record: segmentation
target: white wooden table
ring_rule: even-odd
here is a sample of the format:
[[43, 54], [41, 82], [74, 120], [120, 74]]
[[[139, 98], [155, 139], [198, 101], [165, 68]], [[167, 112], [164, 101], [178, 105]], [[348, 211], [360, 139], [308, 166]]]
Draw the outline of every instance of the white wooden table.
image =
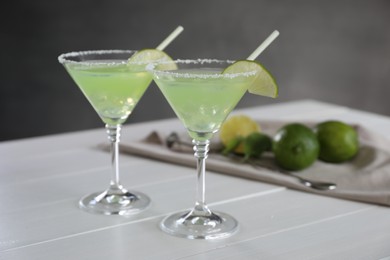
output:
[[[120, 159], [122, 180], [124, 185], [148, 194], [152, 200], [150, 208], [142, 213], [131, 217], [93, 215], [79, 210], [77, 206], [78, 199], [85, 194], [106, 188], [109, 180], [110, 160], [107, 152], [95, 148], [107, 139], [103, 128], [94, 130], [5, 142], [0, 143], [0, 259], [185, 259], [382, 259], [390, 256], [390, 208], [315, 195], [287, 189], [279, 186], [207, 172], [206, 198], [210, 207], [233, 215], [240, 223], [240, 231], [228, 239], [213, 241], [190, 240], [169, 236], [159, 231], [158, 224], [165, 215], [194, 206], [195, 173], [193, 169], [123, 154]], [[379, 133], [390, 138], [390, 118], [334, 105], [308, 100], [240, 110], [235, 112], [244, 113], [256, 119], [313, 120], [338, 119], [348, 122], [358, 122]], [[126, 142], [142, 138], [152, 130], [183, 128], [176, 118], [125, 126], [121, 138]]]

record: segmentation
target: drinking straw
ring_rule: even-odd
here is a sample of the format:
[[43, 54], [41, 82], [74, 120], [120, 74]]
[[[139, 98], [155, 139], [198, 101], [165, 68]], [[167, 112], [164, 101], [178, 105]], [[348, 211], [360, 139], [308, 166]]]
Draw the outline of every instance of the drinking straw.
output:
[[178, 26], [171, 34], [156, 47], [156, 49], [160, 50], [164, 50], [177, 36], [185, 29], [181, 26]]
[[248, 60], [253, 60], [257, 58], [279, 35], [279, 32], [276, 30], [275, 30], [257, 47], [252, 54], [251, 53], [247, 59]]

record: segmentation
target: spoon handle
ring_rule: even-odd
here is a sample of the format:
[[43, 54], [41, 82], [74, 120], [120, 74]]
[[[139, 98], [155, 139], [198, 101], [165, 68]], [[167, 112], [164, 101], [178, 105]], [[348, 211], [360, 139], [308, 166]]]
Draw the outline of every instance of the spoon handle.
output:
[[266, 169], [270, 170], [275, 173], [286, 175], [288, 176], [296, 179], [307, 187], [310, 188], [323, 191], [332, 190], [336, 189], [337, 185], [335, 183], [318, 181], [310, 180], [300, 176], [291, 173], [291, 172], [280, 169], [276, 169], [272, 167], [250, 160], [249, 162], [252, 166], [253, 167]]

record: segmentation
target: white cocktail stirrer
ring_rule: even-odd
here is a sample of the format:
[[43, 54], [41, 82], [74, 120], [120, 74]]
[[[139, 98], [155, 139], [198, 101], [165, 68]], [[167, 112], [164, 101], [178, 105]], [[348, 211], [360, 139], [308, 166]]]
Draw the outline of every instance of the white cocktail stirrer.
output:
[[178, 26], [170, 35], [159, 44], [156, 48], [158, 50], [164, 50], [179, 34], [185, 29], [182, 26]]
[[270, 45], [279, 35], [279, 31], [275, 30], [254, 50], [252, 54], [251, 53], [247, 59], [248, 60], [254, 60]]

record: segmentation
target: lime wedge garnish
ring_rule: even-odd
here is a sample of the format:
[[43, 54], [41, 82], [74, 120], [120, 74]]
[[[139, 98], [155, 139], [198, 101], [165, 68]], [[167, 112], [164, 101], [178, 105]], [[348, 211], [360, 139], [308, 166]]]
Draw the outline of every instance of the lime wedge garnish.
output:
[[278, 96], [278, 87], [275, 80], [265, 67], [256, 61], [242, 60], [241, 61], [237, 61], [231, 65], [226, 68], [223, 72], [224, 74], [228, 73], [229, 74], [245, 73], [246, 72], [256, 71], [256, 78], [250, 86], [249, 85], [248, 91], [253, 94], [270, 97], [275, 98]]
[[155, 49], [144, 49], [137, 52], [132, 56], [128, 59], [128, 66], [144, 66], [151, 63], [155, 62], [159, 63], [158, 67], [159, 69], [168, 70], [175, 70], [177, 69], [177, 65], [173, 62], [173, 60], [168, 54], [163, 51]]

